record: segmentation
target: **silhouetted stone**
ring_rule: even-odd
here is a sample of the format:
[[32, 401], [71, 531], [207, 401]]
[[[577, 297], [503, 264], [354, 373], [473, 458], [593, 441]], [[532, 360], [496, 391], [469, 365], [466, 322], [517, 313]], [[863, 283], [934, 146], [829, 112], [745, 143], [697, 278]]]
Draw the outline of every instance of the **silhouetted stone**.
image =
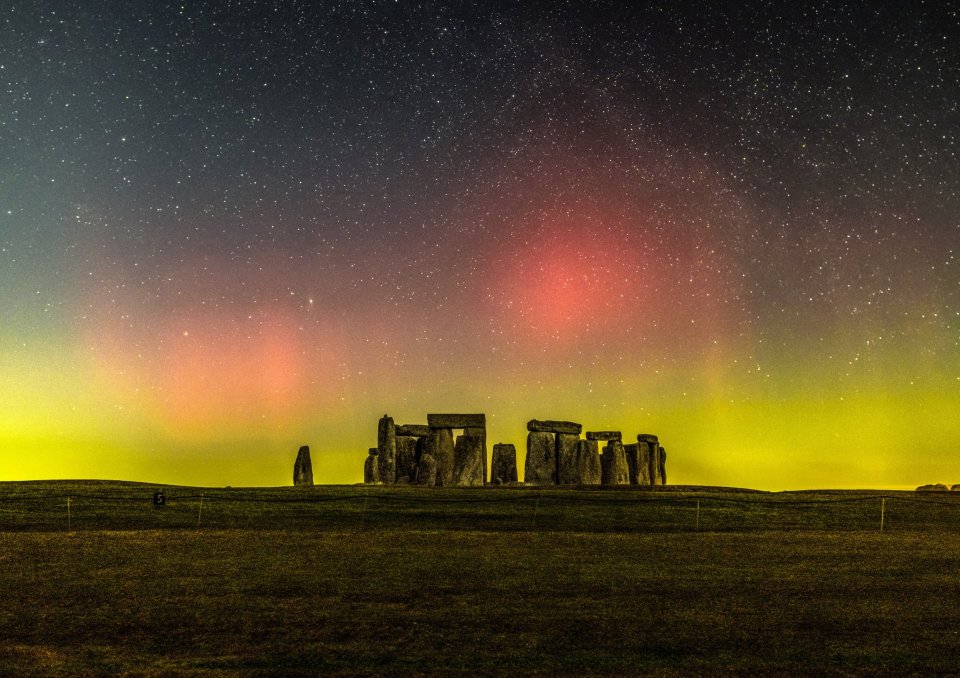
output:
[[421, 455], [418, 462], [417, 477], [416, 484], [423, 486], [436, 486], [437, 466], [435, 458], [425, 449]]
[[392, 484], [396, 477], [396, 437], [394, 420], [385, 414], [379, 421], [378, 428], [378, 459], [380, 480], [385, 484]]
[[639, 443], [634, 443], [632, 444], [625, 444], [624, 447], [628, 468], [628, 475], [631, 485], [635, 485], [639, 484], [638, 469], [638, 453]]
[[478, 428], [485, 428], [485, 414], [428, 414], [427, 417], [428, 426], [432, 429], [455, 429]]
[[916, 488], [916, 491], [936, 491], [941, 492], [950, 491], [950, 489], [947, 485], [943, 484], [926, 484], [928, 485], [923, 485]]
[[601, 462], [602, 466], [602, 476], [601, 483], [604, 485], [625, 485], [629, 484], [629, 473], [625, 450], [621, 441], [611, 440], [604, 448], [603, 454]]
[[396, 483], [415, 483], [417, 475], [417, 451], [418, 437], [402, 436], [398, 435], [396, 438]]
[[557, 483], [563, 485], [573, 485], [582, 483], [577, 459], [579, 436], [575, 434], [565, 433], [558, 433], [555, 438], [557, 467]]
[[450, 486], [453, 482], [454, 460], [454, 442], [451, 428], [434, 428], [426, 439], [424, 447], [425, 453], [430, 455], [436, 462], [436, 486]]
[[576, 423], [564, 421], [544, 420], [530, 420], [527, 425], [528, 432], [542, 432], [557, 433], [574, 434], [579, 436], [582, 430], [582, 425]]
[[398, 436], [427, 437], [430, 432], [430, 428], [426, 425], [412, 425], [409, 424], [405, 425], [400, 425], [396, 426], [395, 433]]
[[648, 486], [652, 484], [651, 479], [651, 471], [653, 462], [651, 455], [651, 443], [647, 442], [637, 442], [637, 453], [636, 484]]
[[482, 463], [483, 459], [482, 450], [483, 439], [477, 436], [462, 435], [456, 438], [454, 457], [453, 486], [483, 486]]
[[599, 453], [598, 445], [597, 441], [593, 441], [578, 439], [577, 460], [579, 472], [580, 484], [587, 485], [600, 485], [602, 478], [601, 457]]
[[648, 442], [649, 452], [649, 472], [651, 485], [662, 485], [660, 458], [660, 448], [658, 442]]
[[492, 465], [490, 478], [493, 484], [503, 484], [517, 482], [518, 478], [516, 455], [516, 450], [514, 444], [501, 444], [499, 443], [494, 445], [492, 453]]
[[530, 431], [527, 437], [527, 453], [525, 464], [524, 482], [528, 484], [541, 485], [556, 484], [556, 458], [554, 434], [549, 432], [540, 432]]
[[588, 440], [599, 441], [622, 440], [622, 433], [619, 431], [588, 431], [585, 435]]
[[951, 492], [952, 491], [960, 491], [960, 484], [955, 484], [950, 487]]
[[639, 434], [637, 437], [638, 442], [657, 443], [659, 438], [655, 435], [649, 434]]
[[666, 466], [666, 452], [664, 447], [659, 446], [659, 477], [661, 485], [667, 485]]
[[293, 484], [296, 486], [312, 486], [314, 483], [313, 478], [312, 465], [309, 446], [300, 446], [294, 467], [293, 478]]
[[378, 450], [377, 448], [370, 448], [368, 457], [366, 459], [364, 465], [364, 483], [376, 483], [380, 482], [379, 477]]
[[482, 475], [483, 483], [487, 484], [487, 473], [488, 463], [486, 439], [486, 429], [479, 427], [469, 427], [464, 429], [464, 435], [477, 437], [482, 440]]

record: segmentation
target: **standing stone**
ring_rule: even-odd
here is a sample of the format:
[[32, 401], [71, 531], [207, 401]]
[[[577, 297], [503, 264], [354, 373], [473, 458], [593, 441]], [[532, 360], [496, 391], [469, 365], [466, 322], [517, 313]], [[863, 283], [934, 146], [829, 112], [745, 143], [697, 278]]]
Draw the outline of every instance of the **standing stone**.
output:
[[436, 464], [435, 484], [439, 486], [449, 486], [453, 483], [454, 461], [454, 442], [451, 428], [437, 428], [431, 430], [430, 436], [427, 437], [424, 448], [424, 452], [433, 458]]
[[432, 454], [425, 450], [421, 455], [418, 462], [417, 477], [416, 483], [418, 485], [431, 487], [436, 485], [437, 467], [436, 461]]
[[577, 457], [579, 440], [579, 435], [564, 433], [557, 433], [556, 437], [557, 481], [559, 485], [573, 485], [582, 483]]
[[601, 457], [599, 453], [598, 444], [596, 441], [583, 440], [578, 440], [577, 459], [580, 479], [580, 483], [584, 485], [600, 485], [602, 478]]
[[659, 449], [659, 467], [660, 485], [667, 485], [666, 466], [666, 452], [662, 445]]
[[660, 454], [660, 447], [658, 442], [650, 443], [650, 485], [659, 485], [663, 484], [661, 475]]
[[621, 441], [611, 440], [604, 448], [602, 463], [602, 485], [624, 485], [629, 484], [629, 473], [625, 450]]
[[364, 483], [372, 484], [373, 483], [379, 483], [378, 448], [370, 448], [368, 456], [365, 461], [364, 468]]
[[628, 467], [628, 473], [631, 485], [636, 485], [640, 484], [639, 480], [638, 463], [639, 443], [625, 444], [624, 446]]
[[378, 459], [380, 480], [385, 484], [394, 484], [396, 476], [396, 437], [394, 420], [385, 414], [379, 421], [378, 430]]
[[486, 439], [486, 429], [479, 427], [469, 427], [464, 429], [464, 436], [474, 436], [482, 439], [482, 471], [483, 483], [486, 484], [488, 479], [487, 473], [488, 463]]
[[409, 436], [396, 436], [396, 483], [415, 483], [417, 474], [417, 448], [418, 438]]
[[642, 451], [642, 444], [646, 443], [649, 449], [648, 464], [649, 469], [648, 473], [650, 485], [658, 485], [663, 483], [660, 480], [659, 441], [657, 435], [647, 434], [639, 434], [637, 437], [638, 442], [641, 443], [641, 453]]
[[527, 453], [525, 463], [524, 483], [538, 485], [551, 485], [556, 483], [556, 459], [554, 433], [530, 431], [527, 437]]
[[462, 435], [456, 438], [454, 457], [453, 486], [470, 486], [483, 487], [482, 465], [483, 461], [482, 449], [483, 439], [477, 436]]
[[651, 466], [652, 462], [650, 442], [637, 442], [637, 484], [648, 486], [652, 484], [651, 479]]
[[621, 440], [612, 440], [607, 444], [613, 448], [615, 464], [616, 480], [618, 485], [630, 485], [629, 468], [627, 462], [625, 450]]
[[293, 478], [293, 484], [296, 486], [312, 486], [314, 483], [313, 478], [312, 465], [309, 446], [300, 446], [294, 467]]
[[492, 455], [492, 465], [490, 478], [494, 484], [499, 484], [513, 483], [518, 481], [518, 476], [516, 458], [516, 450], [514, 444], [501, 444], [499, 443], [494, 445]]

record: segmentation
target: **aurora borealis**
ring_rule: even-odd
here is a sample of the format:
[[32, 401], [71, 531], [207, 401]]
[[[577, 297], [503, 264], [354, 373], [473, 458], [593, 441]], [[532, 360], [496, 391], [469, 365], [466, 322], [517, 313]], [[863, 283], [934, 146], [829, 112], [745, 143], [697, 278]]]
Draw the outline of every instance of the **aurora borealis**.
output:
[[109, 478], [207, 485], [288, 485], [297, 448], [310, 444], [317, 482], [357, 483], [381, 414], [417, 424], [430, 412], [486, 412], [489, 441], [523, 445], [528, 418], [569, 419], [591, 428], [657, 433], [668, 450], [670, 482], [781, 489], [812, 487], [909, 487], [928, 482], [960, 482], [960, 114], [959, 12], [936, 3], [541, 3], [271, 2], [8, 3], [0, 19], [0, 479]]

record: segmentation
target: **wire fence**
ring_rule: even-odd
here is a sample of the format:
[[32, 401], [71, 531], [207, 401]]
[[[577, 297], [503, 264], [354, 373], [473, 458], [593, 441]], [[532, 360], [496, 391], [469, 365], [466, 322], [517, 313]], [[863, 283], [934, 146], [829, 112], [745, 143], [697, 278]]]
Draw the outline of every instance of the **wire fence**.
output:
[[81, 491], [47, 492], [24, 489], [0, 493], [0, 531], [60, 531], [174, 529], [258, 529], [385, 530], [408, 529], [451, 530], [615, 532], [682, 532], [790, 530], [869, 531], [893, 530], [960, 531], [960, 496], [947, 493], [921, 497], [912, 493], [765, 493], [578, 491], [486, 488], [482, 490], [317, 487], [308, 489], [299, 488], [218, 490], [175, 488], [87, 492]]

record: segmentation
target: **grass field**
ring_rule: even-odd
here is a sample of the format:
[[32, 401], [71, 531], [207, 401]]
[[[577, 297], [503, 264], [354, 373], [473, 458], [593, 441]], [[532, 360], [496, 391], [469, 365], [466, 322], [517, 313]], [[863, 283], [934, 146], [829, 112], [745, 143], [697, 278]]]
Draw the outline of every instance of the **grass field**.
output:
[[168, 506], [155, 510], [150, 503], [154, 486], [131, 483], [48, 482], [0, 484], [0, 674], [391, 674], [840, 674], [958, 673], [960, 634], [960, 503], [951, 496], [856, 492], [764, 493], [687, 488], [606, 491], [507, 489], [457, 490], [344, 487], [257, 489], [164, 488]]

